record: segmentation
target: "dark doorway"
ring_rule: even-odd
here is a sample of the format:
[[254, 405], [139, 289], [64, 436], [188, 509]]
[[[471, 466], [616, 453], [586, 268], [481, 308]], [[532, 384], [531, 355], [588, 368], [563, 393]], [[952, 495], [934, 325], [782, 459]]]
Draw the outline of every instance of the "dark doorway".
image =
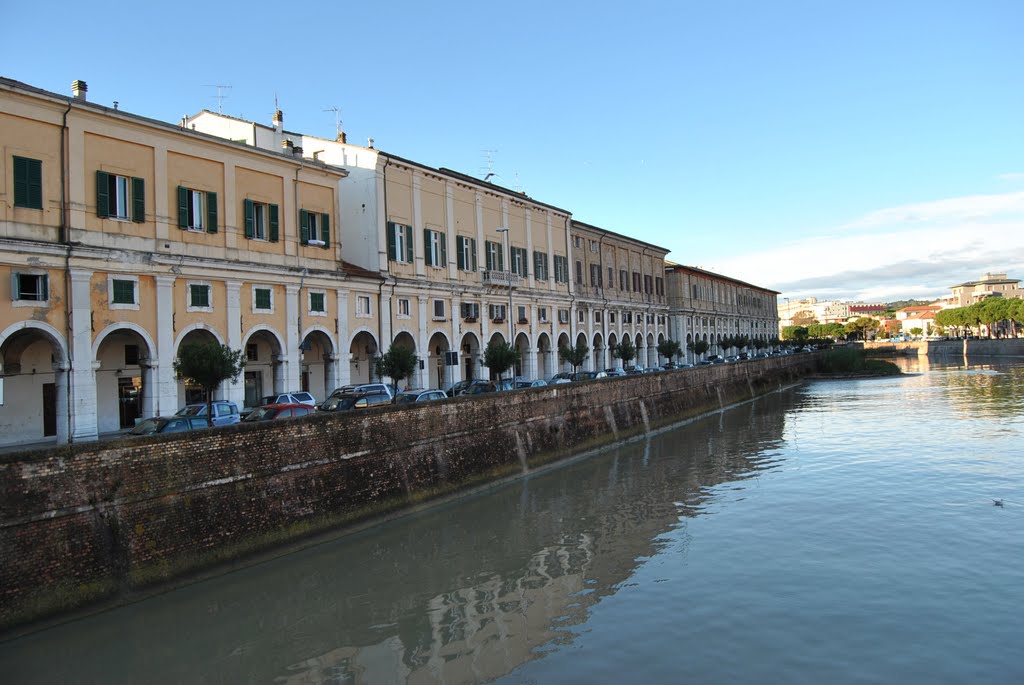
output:
[[47, 437], [56, 436], [56, 389], [54, 383], [46, 383], [42, 385], [43, 417], [43, 435]]
[[120, 428], [134, 427], [136, 421], [141, 415], [141, 377], [118, 378], [118, 389]]

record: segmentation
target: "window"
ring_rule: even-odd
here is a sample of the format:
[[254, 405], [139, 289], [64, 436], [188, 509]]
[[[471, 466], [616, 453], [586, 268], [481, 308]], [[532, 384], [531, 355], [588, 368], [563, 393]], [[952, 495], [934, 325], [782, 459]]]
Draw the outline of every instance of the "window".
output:
[[410, 300], [406, 298], [398, 298], [398, 308], [397, 315], [401, 318], [410, 318], [411, 315], [410, 310]]
[[322, 315], [326, 314], [326, 296], [324, 291], [309, 291], [309, 312], [313, 315]]
[[321, 213], [300, 209], [300, 236], [301, 244], [321, 247], [325, 249], [330, 246], [330, 216], [326, 213]]
[[647, 294], [651, 294], [653, 290], [653, 281], [652, 276], [648, 275], [643, 275], [644, 293]]
[[390, 261], [395, 261], [401, 263], [412, 263], [414, 258], [413, 242], [412, 237], [412, 227], [407, 225], [400, 224], [393, 222], [388, 222], [387, 227], [388, 252]]
[[548, 280], [548, 256], [546, 252], [538, 251], [534, 251], [534, 274], [536, 279], [541, 280]]
[[600, 266], [595, 264], [590, 266], [590, 283], [591, 287], [603, 287], [601, 270]]
[[527, 312], [527, 307], [523, 305], [517, 305], [517, 315], [518, 323], [523, 324], [528, 323]]
[[477, 251], [475, 239], [462, 236], [456, 236], [457, 262], [458, 270], [469, 271], [477, 271]]
[[560, 324], [569, 324], [569, 309], [558, 309], [558, 320]]
[[178, 186], [178, 225], [180, 229], [217, 233], [218, 209], [216, 193], [194, 190]]
[[138, 309], [138, 299], [136, 295], [138, 288], [138, 279], [134, 276], [109, 276], [106, 282], [106, 290], [110, 295], [110, 305], [111, 309]]
[[607, 267], [607, 277], [609, 285], [607, 286], [610, 288], [614, 288], [614, 271], [612, 267]]
[[274, 308], [273, 303], [273, 289], [269, 287], [265, 287], [253, 286], [253, 310], [261, 312], [273, 312]]
[[36, 274], [12, 273], [12, 299], [16, 301], [27, 302], [44, 302], [49, 299], [48, 286], [48, 276], [45, 274]]
[[619, 270], [619, 289], [623, 291], [628, 291], [627, 270]]
[[211, 285], [207, 283], [188, 283], [188, 299], [187, 311], [212, 311]]
[[101, 171], [96, 171], [96, 199], [97, 215], [101, 218], [112, 218], [140, 223], [145, 221], [145, 201], [144, 182], [143, 178], [121, 176]]
[[615, 312], [609, 312], [609, 323], [611, 324], [615, 324], [616, 322], [616, 316]]
[[441, 232], [429, 229], [424, 229], [425, 262], [427, 266], [432, 266], [442, 268], [447, 267], [446, 235]]
[[582, 261], [575, 261], [576, 271], [576, 283], [582, 285], [584, 281], [583, 280], [583, 266]]
[[641, 284], [641, 276], [639, 272], [632, 272], [633, 288], [633, 292], [640, 292]]
[[491, 304], [488, 308], [490, 319], [494, 322], [501, 322], [505, 320], [506, 312], [506, 305], [503, 304], [499, 305]]
[[578, 319], [579, 323], [585, 323], [586, 321], [586, 313], [584, 309], [580, 309], [579, 311], [578, 309]]
[[548, 307], [538, 307], [538, 319], [540, 323], [548, 323]]
[[602, 317], [602, 312], [598, 310], [594, 312], [594, 322], [599, 324], [602, 323], [603, 318]]
[[597, 253], [599, 250], [599, 244], [597, 240], [591, 240], [589, 241], [590, 251], [593, 253]]
[[465, 320], [471, 320], [475, 321], [479, 316], [479, 304], [471, 302], [463, 302], [460, 306], [460, 316]]
[[633, 324], [633, 316], [632, 312], [623, 312], [623, 324]]
[[256, 362], [259, 360], [258, 353], [258, 345], [255, 343], [248, 343], [246, 346], [246, 357], [247, 361], [252, 362]]
[[441, 299], [433, 299], [433, 320], [440, 320], [442, 321], [446, 319], [446, 315], [445, 300]]
[[42, 209], [42, 183], [41, 164], [40, 160], [14, 156], [13, 160], [14, 182], [14, 206], [32, 209]]
[[573, 239], [574, 247], [578, 249], [582, 249], [583, 245], [583, 238], [580, 236], [574, 236]]
[[246, 199], [244, 205], [245, 238], [275, 242], [279, 241], [279, 205], [262, 203]]
[[485, 241], [485, 247], [486, 269], [489, 271], [504, 271], [502, 244], [491, 241]]
[[511, 269], [515, 273], [524, 278], [528, 277], [527, 262], [527, 251], [525, 248], [511, 247], [510, 252]]
[[362, 318], [371, 318], [370, 305], [370, 296], [362, 295], [356, 296], [356, 316]]
[[564, 256], [556, 255], [553, 257], [554, 267], [554, 275], [556, 283], [569, 283], [569, 277], [568, 258]]
[[658, 276], [655, 280], [655, 291], [658, 296], [664, 296], [664, 279]]

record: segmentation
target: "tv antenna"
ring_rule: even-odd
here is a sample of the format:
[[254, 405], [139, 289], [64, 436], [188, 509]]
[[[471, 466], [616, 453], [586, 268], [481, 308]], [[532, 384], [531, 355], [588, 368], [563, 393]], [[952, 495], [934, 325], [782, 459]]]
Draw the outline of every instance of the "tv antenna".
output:
[[498, 176], [493, 170], [494, 164], [494, 154], [498, 151], [495, 149], [486, 149], [482, 151], [484, 158], [485, 167], [480, 171], [484, 176], [483, 180], [489, 182], [491, 178]]
[[224, 94], [223, 90], [228, 90], [232, 88], [232, 85], [214, 84], [205, 84], [205, 87], [217, 88], [217, 94], [213, 98], [217, 100], [218, 104], [218, 113], [222, 115], [222, 110], [223, 100], [228, 96]]
[[340, 136], [342, 132], [342, 122], [340, 118], [340, 109], [336, 106], [332, 106], [323, 110], [325, 112], [334, 112], [335, 118], [336, 136]]

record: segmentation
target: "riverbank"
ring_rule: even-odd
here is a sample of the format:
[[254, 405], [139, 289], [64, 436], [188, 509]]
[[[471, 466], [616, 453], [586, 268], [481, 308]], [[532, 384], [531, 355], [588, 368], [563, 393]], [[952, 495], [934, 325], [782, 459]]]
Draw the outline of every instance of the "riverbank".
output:
[[789, 385], [812, 373], [817, 354], [794, 356], [536, 389], [484, 397], [315, 417], [272, 425], [236, 426], [172, 437], [82, 444], [0, 457], [0, 473], [5, 494], [0, 525], [0, 629], [71, 611], [97, 601], [129, 600], [133, 594], [343, 527], [353, 525], [522, 474], [541, 466]]

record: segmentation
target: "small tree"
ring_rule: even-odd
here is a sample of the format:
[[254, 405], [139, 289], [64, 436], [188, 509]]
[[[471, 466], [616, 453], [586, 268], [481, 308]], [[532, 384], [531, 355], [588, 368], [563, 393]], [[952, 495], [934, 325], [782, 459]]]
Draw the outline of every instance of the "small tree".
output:
[[573, 371], [576, 372], [579, 366], [583, 365], [589, 356], [590, 348], [584, 340], [579, 340], [575, 347], [560, 346], [558, 354], [561, 361], [568, 363], [573, 367]]
[[619, 343], [612, 347], [612, 356], [621, 360], [624, 366], [628, 365], [630, 361], [636, 358], [637, 351], [632, 339], [627, 336], [622, 339]]
[[484, 364], [492, 371], [497, 374], [500, 380], [502, 374], [507, 370], [513, 367], [520, 359], [520, 352], [517, 348], [502, 340], [495, 338], [490, 341], [484, 351]]
[[671, 339], [667, 339], [658, 344], [657, 349], [658, 353], [671, 361], [681, 353], [681, 346], [679, 342]]
[[178, 357], [173, 364], [176, 373], [198, 385], [203, 389], [207, 407], [206, 417], [208, 426], [213, 426], [212, 394], [218, 389], [223, 381], [228, 380], [235, 381], [245, 366], [246, 360], [241, 350], [233, 350], [227, 346], [214, 342], [200, 342], [183, 345], [179, 350]]
[[392, 344], [386, 353], [374, 360], [375, 371], [379, 377], [389, 376], [396, 387], [400, 385], [402, 381], [410, 377], [419, 366], [419, 357], [409, 348]]
[[921, 336], [924, 332], [922, 328], [918, 327], [910, 328], [910, 332], [912, 336], [917, 337]]
[[709, 350], [709, 343], [704, 340], [699, 340], [687, 343], [687, 349], [691, 351], [695, 356], [695, 360]]

